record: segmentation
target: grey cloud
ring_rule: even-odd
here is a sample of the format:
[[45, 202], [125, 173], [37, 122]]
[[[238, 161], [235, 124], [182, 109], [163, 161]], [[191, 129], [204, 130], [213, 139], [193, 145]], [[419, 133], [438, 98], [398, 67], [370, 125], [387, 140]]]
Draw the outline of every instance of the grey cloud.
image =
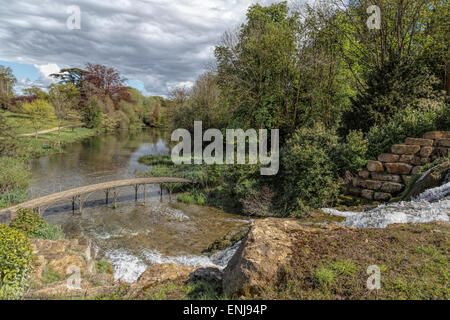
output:
[[[203, 71], [208, 59], [212, 59], [211, 48], [217, 44], [223, 32], [238, 25], [245, 16], [246, 8], [254, 1], [250, 0], [194, 0], [188, 1], [136, 0], [132, 1], [88, 0], [37, 0], [6, 1], [0, 0], [2, 11], [0, 18], [0, 59], [40, 65], [54, 63], [61, 67], [75, 66], [80, 67], [89, 62], [113, 66], [120, 70], [126, 78], [139, 80], [143, 82], [149, 94], [165, 95], [173, 84], [191, 82]], [[73, 4], [81, 8], [81, 30], [68, 30], [65, 22], [69, 16], [66, 9]]]

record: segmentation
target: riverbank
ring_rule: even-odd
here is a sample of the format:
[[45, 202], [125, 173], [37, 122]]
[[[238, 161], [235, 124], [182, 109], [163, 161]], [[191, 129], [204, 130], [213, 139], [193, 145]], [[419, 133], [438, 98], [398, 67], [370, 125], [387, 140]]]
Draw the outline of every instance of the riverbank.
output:
[[[47, 284], [35, 292], [34, 298], [55, 299], [162, 300], [183, 299], [339, 299], [357, 300], [362, 299], [450, 299], [449, 281], [450, 275], [448, 266], [449, 260], [450, 225], [446, 223], [410, 224], [392, 225], [384, 229], [358, 229], [350, 227], [336, 226], [313, 227], [303, 225], [299, 220], [270, 218], [255, 221], [226, 269], [222, 271], [215, 268], [201, 268], [167, 263], [151, 266], [134, 283], [112, 282], [109, 276], [105, 282], [92, 282], [89, 275], [82, 290], [69, 292], [66, 288], [65, 276], [51, 277], [41, 269]], [[380, 288], [372, 290], [366, 285], [370, 276], [367, 271], [369, 267], [380, 272]], [[61, 239], [61, 243], [71, 243]]]
[[47, 132], [39, 135], [37, 139], [33, 136], [23, 136], [20, 134], [16, 135], [15, 142], [17, 147], [14, 157], [0, 157], [0, 164], [4, 164], [0, 170], [0, 175], [2, 183], [7, 184], [5, 188], [9, 190], [0, 194], [0, 209], [21, 203], [27, 200], [27, 195], [26, 188], [28, 188], [30, 171], [27, 164], [30, 159], [36, 158], [47, 155], [63, 152], [63, 148], [68, 144], [94, 136], [98, 134], [98, 130], [81, 127], [61, 128], [60, 134], [56, 131]]

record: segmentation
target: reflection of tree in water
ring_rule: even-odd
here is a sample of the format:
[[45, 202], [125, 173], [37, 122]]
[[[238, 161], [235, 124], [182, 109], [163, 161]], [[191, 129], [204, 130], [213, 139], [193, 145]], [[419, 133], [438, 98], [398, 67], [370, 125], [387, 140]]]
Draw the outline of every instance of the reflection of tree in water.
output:
[[39, 196], [86, 185], [113, 180], [133, 177], [134, 169], [139, 165], [137, 161], [140, 155], [155, 153], [168, 153], [169, 150], [164, 139], [168, 135], [156, 130], [145, 130], [134, 132], [129, 132], [124, 130], [113, 134], [105, 134], [87, 139], [83, 141], [67, 145], [64, 153], [43, 157], [32, 161], [32, 169], [34, 182], [31, 188], [33, 197]]

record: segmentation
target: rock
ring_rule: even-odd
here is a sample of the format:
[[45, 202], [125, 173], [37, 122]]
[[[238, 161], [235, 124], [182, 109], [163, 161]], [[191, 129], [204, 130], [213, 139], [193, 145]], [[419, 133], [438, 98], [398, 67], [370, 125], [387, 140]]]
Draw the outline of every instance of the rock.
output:
[[369, 178], [370, 174], [370, 172], [366, 170], [362, 170], [364, 171], [361, 171], [358, 173], [359, 177], [364, 178], [362, 179], [366, 179]]
[[367, 164], [367, 167], [368, 171], [373, 172], [383, 172], [384, 170], [384, 168], [382, 162], [378, 161], [369, 160]]
[[379, 201], [388, 201], [392, 198], [391, 194], [387, 193], [377, 192], [374, 195], [374, 200]]
[[382, 162], [386, 162], [393, 163], [398, 161], [399, 159], [399, 155], [396, 154], [384, 153], [378, 157], [378, 161]]
[[395, 194], [401, 191], [404, 187], [404, 185], [402, 184], [390, 182], [383, 183], [381, 190], [387, 193]]
[[434, 149], [433, 147], [429, 146], [425, 146], [421, 148], [420, 152], [420, 156], [423, 158], [427, 158], [433, 153]]
[[387, 163], [385, 164], [388, 172], [392, 174], [396, 174], [405, 175], [410, 173], [411, 172], [412, 166], [408, 164], [400, 163]]
[[403, 175], [402, 178], [404, 184], [407, 185], [408, 185], [411, 179], [412, 175]]
[[210, 267], [208, 268], [200, 268], [194, 271], [193, 273], [189, 274], [189, 281], [201, 281], [203, 280], [209, 282], [222, 282], [223, 278], [223, 271], [222, 271], [217, 268]]
[[132, 297], [141, 293], [145, 290], [152, 286], [169, 281], [175, 281], [179, 280], [186, 281], [189, 279], [189, 275], [197, 269], [197, 268], [189, 266], [170, 263], [160, 264], [149, 267], [139, 278], [137, 281], [131, 284], [128, 292], [127, 297]]
[[77, 255], [62, 255], [64, 256], [54, 257], [47, 265], [51, 267], [53, 271], [62, 275], [66, 275], [67, 271], [69, 267], [75, 266], [79, 267], [82, 273], [88, 273], [88, 271], [87, 266], [85, 261], [81, 256]]
[[206, 250], [202, 251], [202, 253], [207, 254], [212, 254], [218, 251], [220, 251], [232, 246], [233, 245], [238, 242], [242, 240], [248, 232], [250, 227], [248, 224], [240, 227], [238, 230], [232, 231], [228, 233], [224, 236], [216, 240], [211, 244], [210, 244]]
[[423, 138], [426, 139], [438, 139], [449, 138], [448, 133], [449, 132], [441, 131], [431, 131], [433, 132], [428, 132], [424, 134]]
[[410, 189], [408, 193], [404, 198], [405, 200], [409, 200], [416, 197], [422, 193], [426, 190], [432, 188], [442, 185], [445, 181], [446, 177], [448, 180], [450, 177], [450, 160], [440, 164], [429, 170], [428, 174], [414, 184]]
[[408, 138], [405, 140], [405, 144], [410, 145], [428, 146], [433, 146], [434, 140], [432, 139], [411, 138], [410, 138]]
[[421, 148], [419, 145], [414, 145], [396, 144], [398, 145], [393, 145], [391, 149], [392, 153], [400, 155], [407, 154], [415, 154], [419, 152]]
[[373, 180], [364, 180], [362, 181], [361, 182], [361, 187], [365, 188], [366, 189], [373, 190], [377, 190], [381, 188], [382, 184], [382, 182]]
[[450, 147], [450, 138], [446, 138], [444, 139], [439, 139], [435, 141], [435, 146], [440, 147]]
[[356, 196], [360, 196], [361, 194], [361, 190], [360, 188], [351, 186], [351, 187], [348, 188], [347, 192], [351, 195]]
[[262, 290], [278, 276], [279, 272], [289, 260], [294, 246], [293, 239], [293, 235], [300, 230], [307, 231], [315, 229], [300, 226], [296, 221], [290, 220], [281, 220], [272, 218], [261, 220], [256, 220], [253, 224], [248, 234], [224, 271], [223, 280], [224, 293], [230, 296], [258, 292]]
[[362, 198], [369, 200], [373, 200], [374, 192], [373, 190], [369, 190], [365, 189], [366, 190], [362, 190], [361, 195]]
[[385, 173], [375, 173], [375, 172], [371, 174], [373, 180], [383, 181], [398, 182], [396, 183], [401, 182], [401, 177], [398, 175], [391, 174]]

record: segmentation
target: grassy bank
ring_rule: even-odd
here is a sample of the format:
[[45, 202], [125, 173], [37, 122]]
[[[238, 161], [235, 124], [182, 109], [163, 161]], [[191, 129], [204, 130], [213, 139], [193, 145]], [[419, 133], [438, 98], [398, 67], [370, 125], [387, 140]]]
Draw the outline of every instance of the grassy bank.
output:
[[[273, 280], [272, 285], [268, 286], [260, 293], [234, 297], [240, 299], [325, 300], [360, 300], [373, 299], [390, 300], [394, 299], [423, 300], [437, 299], [442, 300], [450, 300], [450, 274], [449, 263], [450, 225], [442, 223], [396, 225], [383, 229], [354, 229], [324, 230], [320, 232], [295, 235], [298, 244], [290, 262], [286, 265], [280, 266], [278, 278]], [[227, 299], [218, 283], [201, 281], [191, 282], [169, 281], [146, 289], [140, 298], [153, 300], [198, 299]], [[369, 275], [366, 270], [373, 265], [379, 266], [381, 277], [381, 290], [368, 290], [366, 285]]]

